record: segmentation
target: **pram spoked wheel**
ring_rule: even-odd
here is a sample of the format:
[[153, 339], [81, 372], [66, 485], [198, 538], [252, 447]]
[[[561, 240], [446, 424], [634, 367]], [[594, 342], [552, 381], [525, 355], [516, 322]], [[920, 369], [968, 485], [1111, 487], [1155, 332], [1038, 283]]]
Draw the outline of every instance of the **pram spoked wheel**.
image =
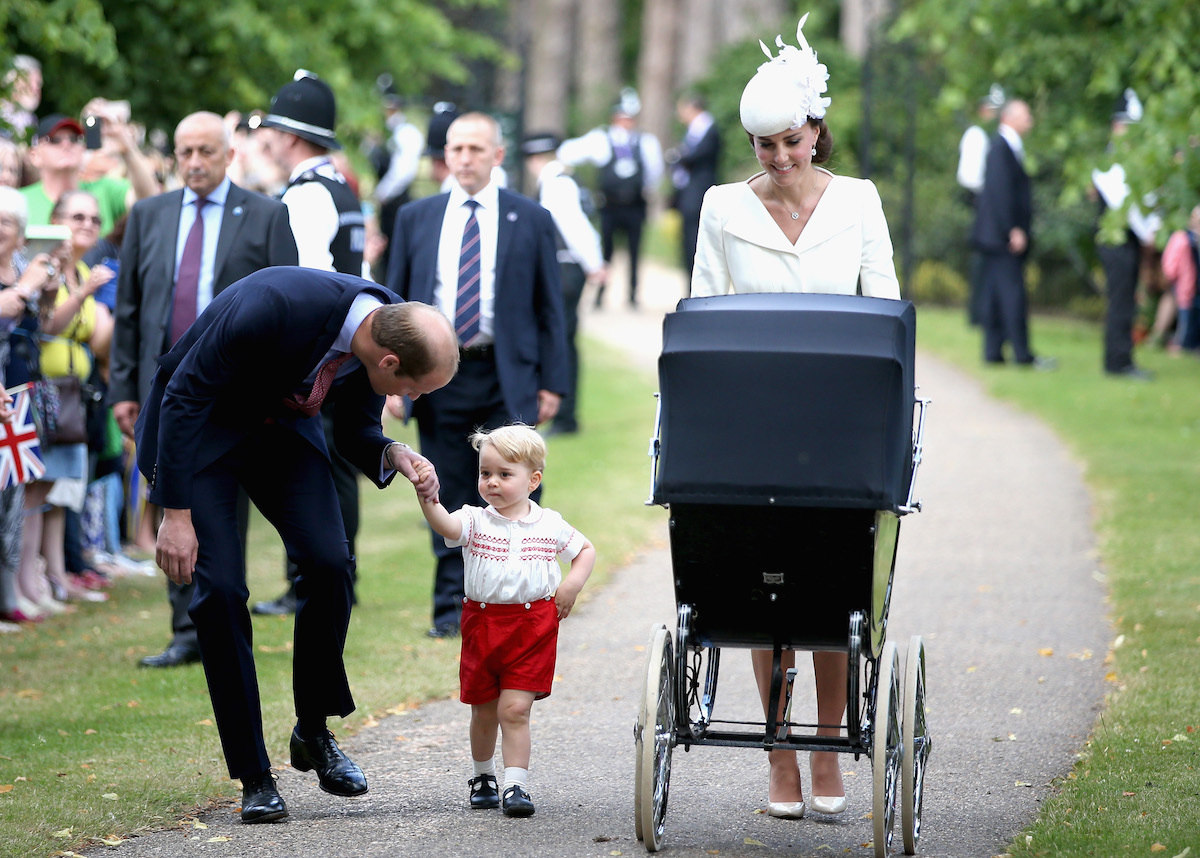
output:
[[675, 711], [675, 675], [671, 632], [662, 624], [653, 627], [650, 647], [647, 653], [645, 683], [639, 715], [635, 728], [635, 833], [649, 852], [657, 852], [662, 843], [668, 800]]
[[897, 649], [891, 641], [885, 643], [877, 664], [878, 676], [871, 754], [873, 779], [873, 833], [875, 858], [886, 858], [889, 852], [893, 835], [897, 784], [901, 764], [900, 683]]
[[905, 854], [915, 855], [920, 832], [923, 786], [926, 765], [931, 749], [931, 744], [925, 707], [925, 652], [921, 636], [915, 635], [910, 639], [906, 660], [902, 741], [901, 824]]

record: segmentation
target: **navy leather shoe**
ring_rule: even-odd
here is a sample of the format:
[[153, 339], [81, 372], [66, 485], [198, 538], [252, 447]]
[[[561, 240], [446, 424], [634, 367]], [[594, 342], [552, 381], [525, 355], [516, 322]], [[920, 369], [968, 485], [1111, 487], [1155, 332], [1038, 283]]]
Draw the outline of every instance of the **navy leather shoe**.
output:
[[501, 803], [504, 815], [510, 817], [528, 817], [533, 815], [535, 811], [534, 805], [527, 791], [521, 785], [512, 785], [505, 789]]
[[179, 666], [199, 662], [201, 657], [198, 647], [171, 643], [162, 653], [144, 657], [140, 662], [141, 666], [158, 668]]
[[278, 821], [286, 818], [288, 814], [286, 806], [276, 787], [272, 774], [268, 771], [255, 777], [242, 778], [243, 801], [240, 816], [243, 823], [262, 823]]
[[470, 806], [474, 809], [489, 809], [499, 807], [500, 803], [497, 780], [494, 775], [483, 774], [472, 778], [468, 781], [470, 789]]
[[293, 730], [290, 741], [291, 766], [301, 772], [316, 770], [322, 790], [335, 795], [349, 797], [364, 794], [369, 788], [361, 768], [347, 757], [339, 748], [332, 734], [326, 729], [321, 736], [311, 739], [303, 739]]

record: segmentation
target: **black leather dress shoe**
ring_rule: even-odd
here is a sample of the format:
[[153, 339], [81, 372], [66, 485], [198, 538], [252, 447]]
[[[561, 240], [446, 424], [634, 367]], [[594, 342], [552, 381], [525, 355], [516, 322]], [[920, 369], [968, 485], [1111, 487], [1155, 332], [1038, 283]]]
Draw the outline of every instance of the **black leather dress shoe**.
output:
[[442, 623], [434, 626], [427, 631], [427, 636], [433, 638], [454, 638], [459, 636], [460, 632], [460, 627], [458, 623]]
[[200, 653], [198, 647], [178, 644], [170, 644], [162, 653], [145, 657], [140, 662], [141, 666], [158, 668], [173, 667], [193, 663], [200, 661]]
[[262, 823], [282, 820], [288, 816], [287, 808], [275, 785], [274, 779], [269, 771], [261, 775], [242, 779], [243, 800], [240, 815], [243, 823]]
[[527, 791], [519, 785], [513, 785], [506, 788], [503, 794], [501, 805], [505, 816], [512, 817], [528, 817], [533, 815], [535, 811], [534, 805]]
[[297, 599], [294, 590], [290, 589], [274, 601], [261, 601], [254, 604], [251, 610], [253, 614], [281, 616], [295, 613], [297, 606]]
[[499, 807], [500, 803], [497, 780], [494, 775], [483, 774], [472, 778], [468, 781], [470, 789], [470, 806], [474, 809], [489, 809]]
[[327, 729], [322, 735], [312, 739], [302, 739], [294, 730], [290, 740], [291, 766], [300, 771], [305, 772], [316, 769], [321, 789], [335, 795], [348, 797], [364, 794], [369, 788], [361, 768], [347, 757], [339, 748], [332, 734]]

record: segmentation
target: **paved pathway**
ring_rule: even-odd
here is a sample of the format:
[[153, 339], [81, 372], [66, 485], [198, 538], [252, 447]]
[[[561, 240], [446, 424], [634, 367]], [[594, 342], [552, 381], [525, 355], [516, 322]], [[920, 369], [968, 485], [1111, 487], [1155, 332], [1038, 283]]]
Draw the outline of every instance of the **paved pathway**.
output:
[[[928, 705], [935, 746], [928, 771], [920, 855], [950, 858], [995, 856], [1032, 819], [1055, 778], [1066, 774], [1095, 719], [1104, 694], [1103, 662], [1110, 634], [1089, 524], [1089, 502], [1077, 467], [1046, 427], [985, 397], [971, 379], [921, 354], [916, 371], [922, 394], [934, 399], [918, 486], [927, 508], [904, 519], [888, 633], [902, 648], [912, 633], [924, 635], [928, 656]], [[675, 622], [666, 538], [619, 572], [563, 625], [556, 693], [535, 707], [533, 791], [538, 813], [526, 821], [465, 809], [468, 707], [447, 700], [390, 718], [344, 743], [371, 779], [371, 793], [357, 800], [336, 799], [317, 790], [312, 776], [285, 769], [278, 778], [293, 815], [285, 825], [241, 826], [227, 809], [206, 817], [204, 830], [173, 830], [135, 838], [118, 847], [122, 858], [213, 856], [636, 856], [644, 852], [633, 831], [633, 724], [639, 701], [650, 624]], [[665, 847], [673, 856], [870, 855], [870, 761], [842, 757], [851, 808], [845, 815], [790, 822], [765, 817], [766, 757], [760, 750], [701, 748], [675, 753]], [[615, 342], [651, 368], [661, 343], [661, 317], [680, 294], [679, 276], [648, 268], [641, 311], [628, 311], [614, 286], [603, 311], [585, 310], [585, 333]], [[721, 666], [722, 717], [758, 717], [746, 656], [729, 651]], [[811, 688], [811, 678], [802, 674], [797, 688]]]

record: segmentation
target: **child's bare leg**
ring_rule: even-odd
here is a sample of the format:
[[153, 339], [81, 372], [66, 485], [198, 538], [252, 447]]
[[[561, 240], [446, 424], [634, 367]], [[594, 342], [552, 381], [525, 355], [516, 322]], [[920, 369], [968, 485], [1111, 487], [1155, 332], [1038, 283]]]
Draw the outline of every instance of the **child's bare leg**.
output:
[[491, 760], [494, 756], [498, 730], [500, 722], [497, 715], [498, 699], [482, 704], [472, 704], [472, 709], [470, 728], [470, 741], [473, 760], [481, 762]]
[[501, 733], [501, 746], [505, 768], [514, 768], [528, 769], [531, 755], [530, 712], [535, 698], [534, 692], [507, 689], [502, 689], [498, 702], [497, 711]]

